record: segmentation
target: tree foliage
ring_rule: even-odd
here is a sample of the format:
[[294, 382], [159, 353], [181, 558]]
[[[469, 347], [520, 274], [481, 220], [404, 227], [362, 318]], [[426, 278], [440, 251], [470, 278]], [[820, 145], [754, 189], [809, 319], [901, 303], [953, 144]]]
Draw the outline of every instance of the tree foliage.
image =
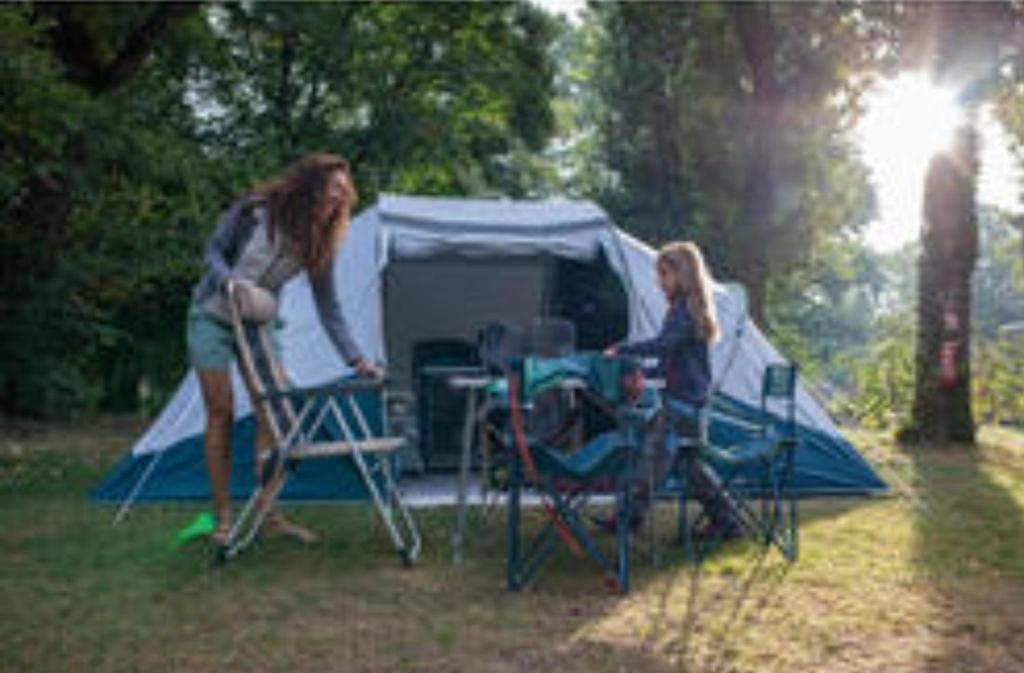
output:
[[314, 149], [333, 148], [351, 158], [361, 191], [369, 202], [381, 190], [458, 194], [516, 191], [518, 177], [508, 169], [511, 154], [520, 149], [540, 151], [554, 129], [550, 103], [554, 67], [545, 48], [554, 36], [554, 24], [542, 14], [520, 5], [387, 3], [282, 5], [256, 2], [250, 5], [227, 5], [212, 14], [220, 58], [197, 73], [206, 125], [211, 139], [221, 150], [260, 157], [259, 173], [275, 170], [283, 157], [296, 157]]
[[[904, 427], [910, 420], [915, 391], [915, 343], [918, 328], [913, 318], [917, 295], [917, 266], [912, 262], [920, 253], [918, 243], [891, 253], [879, 254], [852, 243], [838, 247], [843, 258], [861, 261], [852, 265], [830, 260], [827, 267], [847, 270], [833, 294], [819, 288], [814, 274], [797, 281], [787, 296], [776, 297], [771, 304], [786, 313], [773, 319], [788, 326], [783, 335], [794, 335], [778, 342], [790, 354], [815, 364], [808, 372], [817, 386], [828, 394], [830, 405], [841, 416], [872, 427], [890, 429]], [[1017, 234], [1006, 225], [1007, 214], [986, 206], [979, 212], [980, 242], [977, 267], [973, 278], [972, 325], [975, 347], [972, 357], [972, 398], [979, 421], [1023, 425], [1024, 381], [1019, 374], [1024, 337], [999, 329], [1024, 317], [1024, 261], [1019, 256]], [[831, 301], [807, 300], [808, 292], [812, 297], [830, 293]]]
[[805, 264], [815, 245], [834, 232], [861, 226], [873, 212], [865, 168], [857, 161], [847, 133], [860, 84], [855, 78], [866, 48], [853, 14], [836, 5], [624, 3], [602, 6], [604, 70], [598, 73], [605, 111], [599, 123], [608, 163], [617, 179], [602, 197], [619, 219], [651, 242], [690, 237], [703, 245], [718, 275], [743, 280], [751, 293], [753, 314], [763, 324], [763, 299], [770, 279]]
[[[870, 78], [924, 61], [920, 33], [927, 7], [909, 3], [594, 3], [581, 26], [572, 27], [525, 3], [0, 4], [0, 83], [5, 97], [0, 113], [0, 411], [35, 414], [136, 408], [141, 388], [155, 391], [146, 404], [157, 407], [184, 370], [183, 319], [202, 248], [218, 213], [239, 193], [308, 151], [333, 151], [351, 158], [364, 206], [385, 191], [454, 195], [571, 196], [597, 199], [620, 225], [653, 244], [684, 237], [702, 244], [718, 277], [743, 280], [752, 290], [756, 313], [778, 343], [848, 416], [880, 426], [906, 420], [912, 400], [915, 268], [907, 252], [881, 256], [856, 243], [855, 232], [875, 214], [866, 172], [849, 134]], [[972, 302], [975, 339], [973, 390], [980, 418], [1022, 423], [1018, 369], [1019, 343], [999, 334], [999, 325], [1024, 316], [1024, 219], [984, 213]], [[1024, 64], [1017, 58], [987, 88], [1007, 129], [1024, 145]]]
[[3, 152], [0, 170], [2, 269], [0, 408], [7, 413], [60, 414], [104, 408], [134, 408], [140, 387], [157, 391], [151, 405], [170, 392], [185, 367], [183, 323], [191, 285], [198, 276], [200, 252], [219, 212], [239, 193], [308, 151], [332, 151], [350, 157], [366, 204], [381, 190], [455, 194], [519, 193], [535, 182], [520, 156], [543, 148], [554, 127], [550, 102], [554, 67], [548, 49], [558, 27], [540, 11], [524, 4], [440, 4], [398, 3], [173, 5], [160, 3], [73, 5], [39, 3], [0, 5], [0, 41], [5, 55], [0, 70], [6, 104], [0, 110]]

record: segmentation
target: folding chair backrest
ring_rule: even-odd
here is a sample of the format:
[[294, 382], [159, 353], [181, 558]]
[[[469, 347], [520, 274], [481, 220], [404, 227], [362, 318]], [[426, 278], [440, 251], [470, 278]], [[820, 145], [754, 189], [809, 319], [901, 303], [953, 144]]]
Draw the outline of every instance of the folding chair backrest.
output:
[[628, 393], [626, 388], [629, 382], [627, 378], [639, 370], [638, 364], [633, 359], [595, 355], [578, 355], [556, 358], [526, 357], [513, 360], [512, 372], [519, 375], [521, 384], [520, 401], [528, 404], [538, 395], [560, 386], [568, 378], [574, 377], [584, 380], [589, 392], [612, 407], [627, 401]]
[[763, 377], [761, 396], [762, 413], [767, 417], [769, 401], [781, 401], [784, 406], [784, 412], [785, 432], [791, 436], [795, 431], [795, 401], [797, 374], [798, 369], [796, 365], [791, 363], [774, 363], [766, 366]]
[[480, 364], [492, 374], [502, 374], [508, 371], [513, 361], [524, 356], [527, 351], [527, 335], [523, 330], [503, 323], [489, 323], [481, 328], [478, 333], [477, 347]]
[[627, 361], [617, 357], [593, 357], [590, 362], [588, 377], [588, 387], [591, 392], [610, 405], [617, 405], [624, 400], [624, 378], [629, 371], [626, 365]]
[[570, 376], [579, 374], [580, 370], [572, 358], [540, 358], [529, 356], [513, 358], [509, 365], [509, 372], [517, 377], [519, 382], [519, 401], [525, 405], [531, 405], [537, 396], [559, 387]]
[[250, 396], [253, 408], [264, 415], [276, 440], [284, 437], [290, 432], [296, 421], [296, 413], [292, 402], [286, 397], [266, 397], [268, 393], [274, 393], [287, 389], [288, 385], [283, 370], [277, 360], [268, 334], [268, 323], [264, 321], [253, 321], [246, 318], [246, 304], [241, 293], [235, 292], [230, 298], [234, 337], [239, 370]]
[[553, 358], [569, 356], [576, 350], [576, 329], [574, 324], [567, 319], [555, 317], [542, 317], [534, 319], [527, 331], [526, 348], [529, 355], [537, 357]]

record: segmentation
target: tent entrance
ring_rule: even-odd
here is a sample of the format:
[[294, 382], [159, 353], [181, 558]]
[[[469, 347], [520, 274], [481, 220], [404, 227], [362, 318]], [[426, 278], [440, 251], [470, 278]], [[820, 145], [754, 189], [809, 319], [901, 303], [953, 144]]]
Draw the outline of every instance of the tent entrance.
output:
[[620, 279], [611, 268], [603, 252], [591, 260], [556, 258], [554, 262], [550, 314], [568, 319], [576, 326], [578, 350], [600, 351], [611, 344], [624, 340], [628, 334], [629, 320], [629, 301]]
[[561, 316], [576, 324], [578, 349], [594, 351], [625, 337], [628, 330], [628, 300], [621, 282], [601, 254], [593, 260], [565, 259], [550, 255], [468, 257], [451, 255], [423, 258], [400, 258], [389, 262], [382, 279], [384, 336], [390, 374], [398, 393], [389, 414], [398, 431], [406, 435], [409, 444], [419, 447], [418, 455], [406, 454], [404, 466], [408, 469], [448, 470], [457, 466], [464, 413], [464, 396], [421, 372], [424, 366], [435, 365], [476, 365], [475, 339], [480, 328], [491, 321], [525, 326], [538, 316]]

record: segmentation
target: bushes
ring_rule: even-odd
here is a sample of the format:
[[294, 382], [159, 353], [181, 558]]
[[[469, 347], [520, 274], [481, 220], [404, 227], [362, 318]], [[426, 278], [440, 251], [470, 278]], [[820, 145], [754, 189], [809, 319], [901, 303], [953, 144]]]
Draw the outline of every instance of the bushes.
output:
[[1024, 426], [1024, 335], [1006, 337], [978, 344], [975, 348], [974, 368], [972, 384], [975, 418], [980, 422], [1005, 425]]

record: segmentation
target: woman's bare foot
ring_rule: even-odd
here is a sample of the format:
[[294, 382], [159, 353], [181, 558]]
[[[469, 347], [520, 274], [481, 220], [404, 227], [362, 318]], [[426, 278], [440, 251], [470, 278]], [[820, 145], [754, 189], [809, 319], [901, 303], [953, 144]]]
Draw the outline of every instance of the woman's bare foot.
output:
[[313, 531], [307, 528], [288, 520], [280, 511], [275, 511], [268, 514], [265, 519], [263, 525], [263, 531], [269, 536], [284, 536], [291, 537], [298, 540], [304, 544], [314, 544], [319, 540], [319, 536]]
[[211, 535], [211, 538], [214, 543], [221, 546], [227, 544], [232, 528], [232, 518], [230, 510], [226, 512], [219, 512], [216, 517], [216, 525], [214, 531]]

